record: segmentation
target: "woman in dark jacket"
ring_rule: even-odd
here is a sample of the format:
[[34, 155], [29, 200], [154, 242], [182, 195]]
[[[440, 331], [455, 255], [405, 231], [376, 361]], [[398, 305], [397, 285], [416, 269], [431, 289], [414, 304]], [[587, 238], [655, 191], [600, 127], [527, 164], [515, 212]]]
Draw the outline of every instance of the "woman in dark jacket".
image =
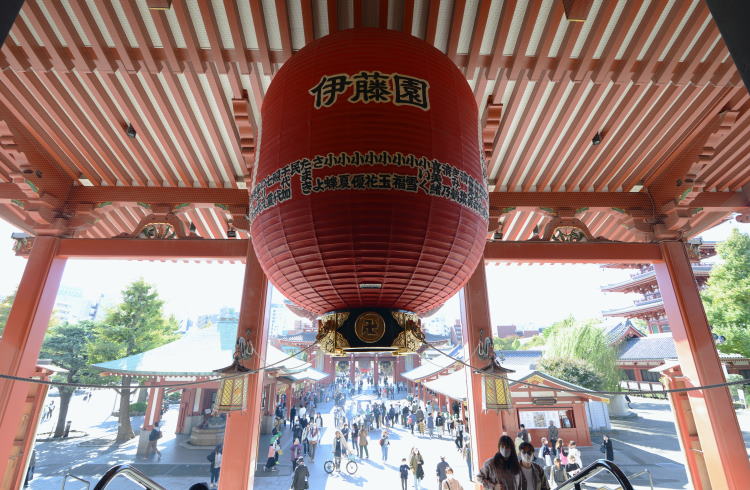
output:
[[600, 451], [605, 454], [606, 459], [610, 461], [614, 461], [613, 448], [612, 442], [607, 435], [604, 435], [602, 445], [601, 443]]
[[301, 456], [296, 462], [296, 466], [295, 470], [293, 474], [292, 487], [290, 487], [294, 490], [305, 490], [309, 488], [308, 480], [309, 476], [309, 471], [307, 467], [304, 463], [304, 460]]
[[498, 451], [495, 456], [485, 461], [481, 470], [478, 476], [480, 482], [485, 489], [503, 488], [506, 490], [515, 490], [520, 489], [521, 479], [521, 467], [517, 455], [514, 442], [509, 436], [503, 436], [499, 439], [498, 446]]

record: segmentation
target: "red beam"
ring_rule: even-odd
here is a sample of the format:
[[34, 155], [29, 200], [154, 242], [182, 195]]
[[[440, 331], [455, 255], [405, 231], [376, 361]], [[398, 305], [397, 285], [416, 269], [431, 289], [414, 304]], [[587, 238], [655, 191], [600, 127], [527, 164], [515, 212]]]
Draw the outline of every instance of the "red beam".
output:
[[117, 259], [146, 260], [179, 259], [238, 260], [245, 260], [248, 248], [248, 240], [203, 240], [199, 239], [171, 240], [123, 239], [114, 238], [108, 239], [72, 239], [62, 239], [56, 256], [67, 258]]
[[549, 242], [517, 242], [495, 241], [486, 243], [484, 255], [485, 262], [585, 263], [647, 263], [662, 262], [662, 257], [658, 244], [652, 243], [589, 242], [573, 243]]
[[192, 203], [218, 203], [222, 204], [246, 206], [249, 202], [248, 191], [241, 189], [206, 188], [132, 187], [116, 186], [106, 186], [86, 187], [82, 186], [74, 188], [69, 197], [69, 202], [87, 203], [116, 202], [139, 202], [173, 204]]

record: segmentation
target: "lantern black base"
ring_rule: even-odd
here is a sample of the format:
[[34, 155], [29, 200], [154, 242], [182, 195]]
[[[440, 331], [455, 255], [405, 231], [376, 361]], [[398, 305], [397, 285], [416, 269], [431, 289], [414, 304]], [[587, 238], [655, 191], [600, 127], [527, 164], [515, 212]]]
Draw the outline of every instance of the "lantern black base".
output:
[[324, 314], [318, 320], [319, 331], [317, 340], [325, 352], [334, 355], [340, 355], [346, 353], [379, 353], [388, 352], [398, 355], [414, 353], [422, 344], [424, 339], [418, 315], [410, 311], [381, 308], [351, 308], [353, 309], [338, 310]]

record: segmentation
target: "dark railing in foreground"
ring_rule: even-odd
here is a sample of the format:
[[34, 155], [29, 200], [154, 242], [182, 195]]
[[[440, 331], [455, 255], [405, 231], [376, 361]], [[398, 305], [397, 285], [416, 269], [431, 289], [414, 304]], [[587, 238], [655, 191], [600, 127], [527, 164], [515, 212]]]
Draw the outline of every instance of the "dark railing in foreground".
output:
[[64, 490], [68, 479], [72, 479], [85, 484], [86, 486], [86, 490], [89, 490], [90, 486], [90, 482], [72, 474], [68, 472], [63, 479], [62, 488]]
[[[625, 490], [634, 490], [628, 479], [618, 466], [608, 460], [600, 459], [592, 463], [583, 469], [576, 475], [558, 486], [556, 490], [582, 490], [585, 482], [603, 471], [608, 471], [617, 481], [619, 485], [618, 489]], [[600, 484], [597, 488], [601, 488]]]
[[117, 465], [108, 470], [94, 488], [94, 490], [104, 490], [116, 477], [121, 476], [126, 478], [139, 485], [146, 490], [166, 490], [165, 488], [152, 480], [136, 468], [129, 465]]

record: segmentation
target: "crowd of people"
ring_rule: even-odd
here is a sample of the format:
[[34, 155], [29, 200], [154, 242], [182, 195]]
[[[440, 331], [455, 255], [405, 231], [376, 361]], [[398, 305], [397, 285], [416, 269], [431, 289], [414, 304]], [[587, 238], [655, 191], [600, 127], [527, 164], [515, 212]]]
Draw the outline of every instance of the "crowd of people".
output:
[[[476, 479], [484, 488], [496, 490], [552, 490], [582, 470], [584, 463], [575, 441], [563, 441], [555, 424], [550, 422], [546, 437], [542, 437], [536, 447], [529, 432], [522, 424], [514, 439], [504, 432], [499, 440], [497, 453], [483, 464], [478, 475], [472, 475], [471, 442], [468, 432], [468, 421], [461, 416], [460, 405], [438, 407], [429, 401], [425, 403], [409, 393], [405, 399], [393, 400], [388, 395], [392, 389], [396, 394], [401, 389], [386, 382], [376, 390], [384, 395], [367, 401], [354, 396], [358, 390], [376, 389], [366, 378], [357, 383], [336, 382], [323, 392], [306, 394], [300, 402], [288, 409], [283, 399], [277, 407], [264, 470], [276, 472], [282, 452], [281, 445], [282, 434], [290, 434], [289, 457], [292, 465], [291, 490], [305, 490], [309, 488], [310, 470], [305, 462], [315, 464], [324, 428], [322, 414], [316, 409], [320, 400], [333, 400], [332, 422], [334, 434], [329, 453], [321, 458], [333, 461], [334, 475], [341, 474], [342, 458], [357, 459], [371, 459], [370, 446], [376, 443], [380, 449], [380, 461], [388, 463], [393, 429], [398, 429], [425, 440], [436, 438], [453, 440], [460, 461], [466, 462], [470, 481]], [[430, 473], [419, 447], [415, 444], [408, 454], [402, 457], [397, 468], [402, 490], [436, 488], [430, 483], [424, 483]], [[454, 470], [442, 455], [434, 467], [434, 480], [438, 490], [463, 490], [463, 485], [454, 475]], [[211, 486], [215, 487], [221, 467], [222, 448], [219, 444], [208, 457], [211, 467]], [[612, 441], [605, 435], [599, 449], [607, 459], [614, 460]]]

